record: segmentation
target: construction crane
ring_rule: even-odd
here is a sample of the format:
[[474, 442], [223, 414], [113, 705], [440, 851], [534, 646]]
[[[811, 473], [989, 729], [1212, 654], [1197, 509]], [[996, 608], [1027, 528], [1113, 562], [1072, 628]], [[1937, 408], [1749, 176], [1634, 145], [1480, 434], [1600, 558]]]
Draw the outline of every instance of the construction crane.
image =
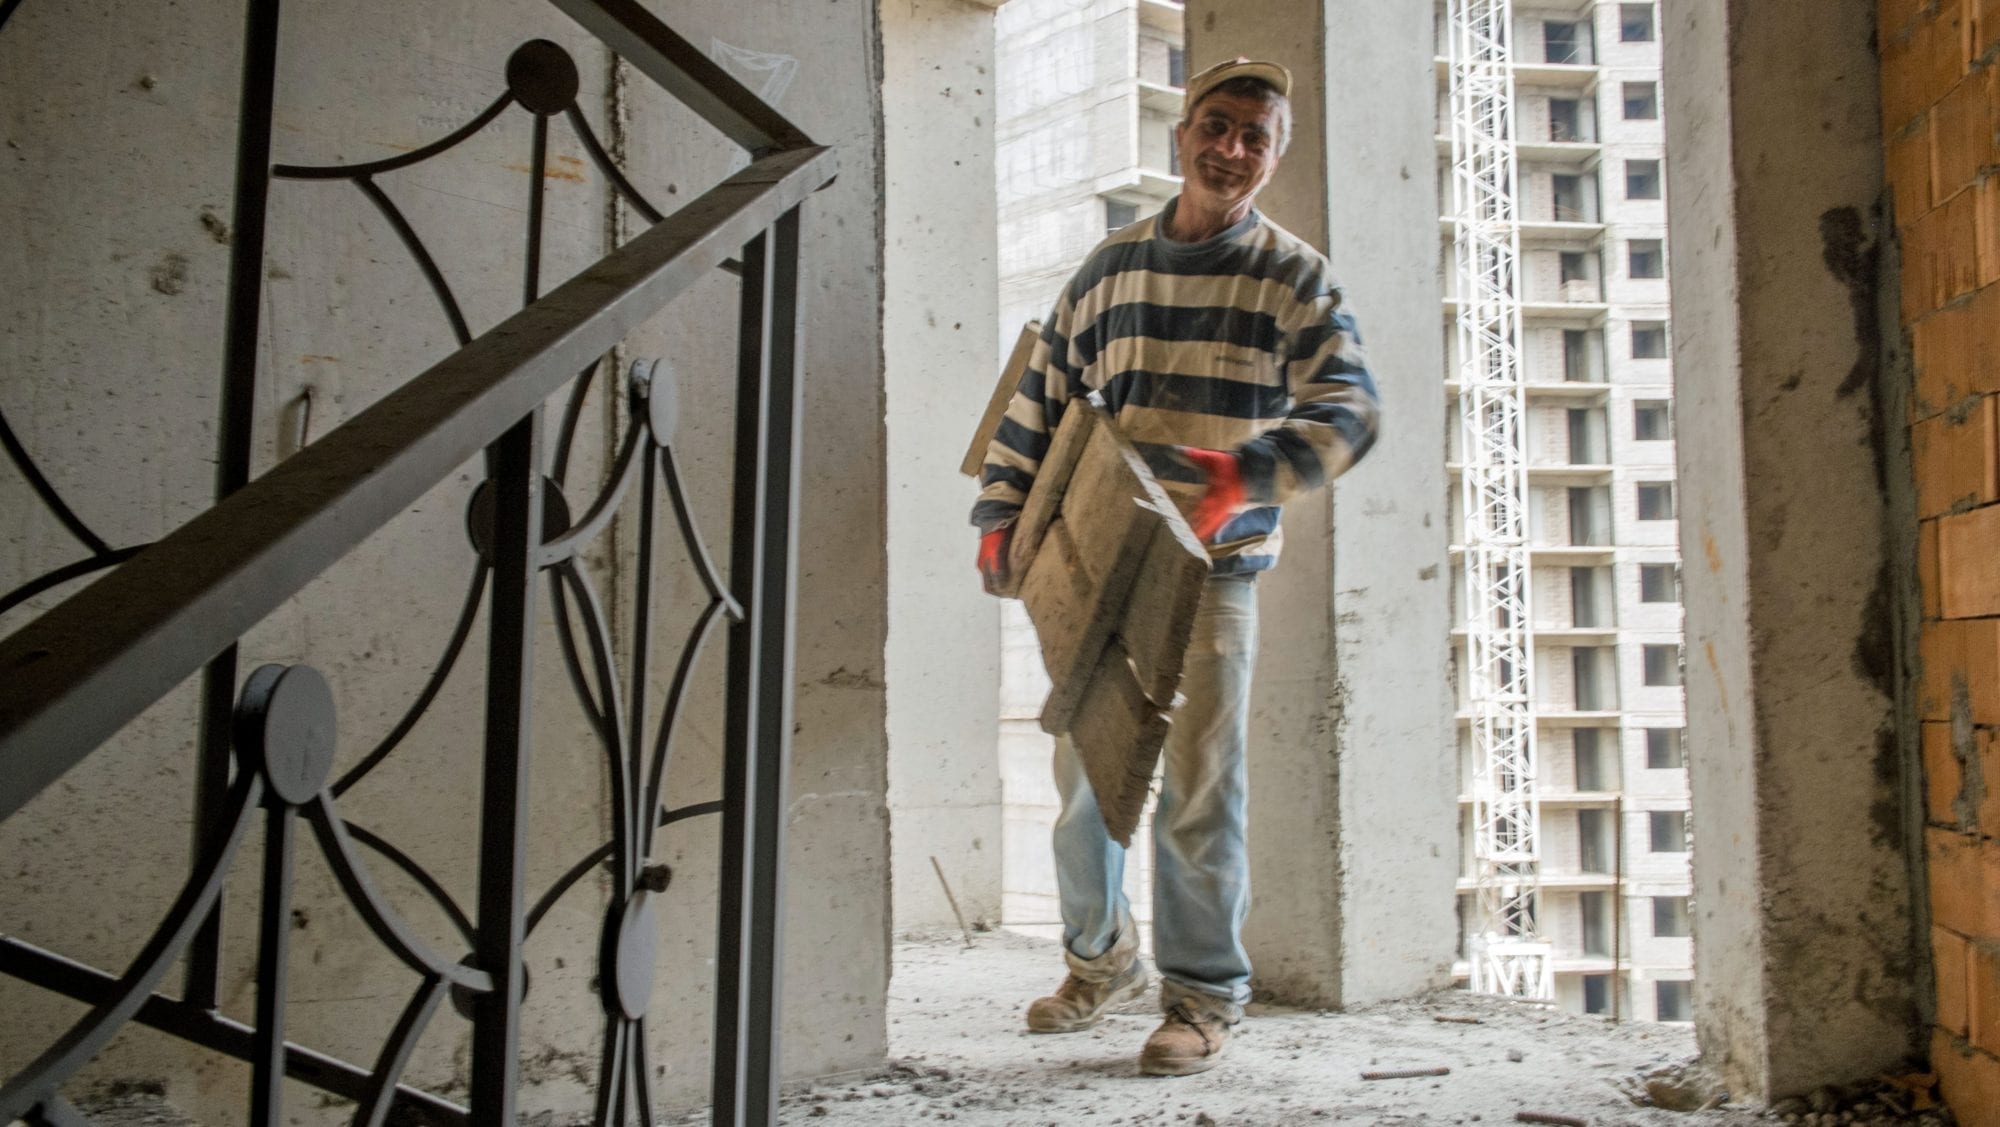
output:
[[1477, 916], [1469, 940], [1473, 991], [1536, 998], [1553, 997], [1549, 944], [1539, 928], [1539, 829], [1527, 479], [1522, 358], [1521, 290], [1511, 0], [1448, 0], [1448, 19], [1457, 295], [1456, 334], [1461, 409], [1466, 661], [1463, 670], [1471, 715]]

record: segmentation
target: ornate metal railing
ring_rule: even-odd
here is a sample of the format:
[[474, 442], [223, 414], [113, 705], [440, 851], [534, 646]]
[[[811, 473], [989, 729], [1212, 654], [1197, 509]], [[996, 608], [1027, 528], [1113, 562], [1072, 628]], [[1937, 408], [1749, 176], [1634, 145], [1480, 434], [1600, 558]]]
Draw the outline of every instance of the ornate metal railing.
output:
[[[595, 1122], [654, 1121], [646, 1026], [662, 897], [673, 874], [651, 858], [660, 826], [711, 814], [722, 820], [711, 1099], [716, 1123], [766, 1123], [773, 1116], [783, 810], [790, 721], [800, 348], [800, 205], [833, 176], [833, 158], [632, 0], [553, 0], [558, 7], [752, 156], [751, 164], [673, 214], [664, 215], [624, 176], [577, 106], [577, 68], [559, 45], [529, 41], [508, 60], [506, 90], [461, 129], [395, 159], [333, 167], [272, 165], [270, 128], [277, 73], [278, 0], [249, 2], [226, 336], [217, 504], [154, 544], [116, 548], [87, 525], [37, 466], [28, 441], [0, 419], [0, 447], [85, 554], [0, 596], [0, 613], [98, 570], [106, 574], [0, 642], [0, 821], [10, 817], [156, 701], [199, 672], [203, 680], [194, 859], [176, 898], [136, 957], [116, 974], [0, 933], [0, 971], [89, 1005], [89, 1012], [0, 1088], [0, 1123], [68, 1124], [85, 1120], [62, 1087], [128, 1023], [146, 1025], [251, 1064], [250, 1123], [280, 1124], [285, 1076], [355, 1102], [354, 1122], [513, 1122], [517, 1103], [525, 944], [554, 905], [594, 871], [611, 876], [597, 984], [604, 1015]], [[249, 476], [267, 200], [273, 178], [349, 183], [371, 201], [424, 274], [461, 347], [256, 480]], [[467, 529], [477, 555], [452, 635], [398, 723], [336, 778], [334, 691], [313, 667], [264, 665], [239, 678], [239, 638], [482, 450], [487, 476], [468, 500]], [[564, 492], [583, 402], [629, 331], [717, 268], [740, 276], [732, 531], [727, 575], [713, 562], [693, 515], [674, 445], [675, 389], [649, 361], [612, 374], [629, 409], [606, 479], [579, 513]], [[475, 337], [440, 266], [377, 176], [440, 155], [513, 108], [533, 119], [522, 310]], [[341, 798], [404, 744], [467, 649], [482, 607], [487, 630], [476, 901], [468, 911], [406, 851], [352, 820]], [[420, 981], [373, 1061], [352, 1063], [287, 1039], [285, 1021], [291, 902], [301, 820], [367, 928]], [[611, 797], [611, 837], [538, 890], [526, 882], [528, 783], [539, 580], [543, 575], [569, 681], [600, 746]], [[544, 165], [550, 125], [561, 118], [617, 194], [652, 225], [566, 283], [540, 294]], [[718, 622], [729, 619], [721, 796], [674, 807], [663, 789], [685, 692]], [[265, 823], [254, 1022], [219, 1012], [220, 893], [260, 812]], [[666, 699], [653, 708], [654, 566], [662, 508], [669, 509], [708, 599], [685, 638]], [[624, 686], [603, 598], [579, 560], [638, 486], [638, 526]], [[404, 1082], [414, 1045], [448, 999], [472, 1022], [467, 1106]], [[453, 926], [463, 952], [430, 943], [378, 886], [376, 862], [424, 891]], [[178, 997], [160, 989], [177, 962], [186, 968]], [[549, 426], [547, 402], [561, 395], [561, 420]], [[0, 2], [0, 31], [19, 3]]]

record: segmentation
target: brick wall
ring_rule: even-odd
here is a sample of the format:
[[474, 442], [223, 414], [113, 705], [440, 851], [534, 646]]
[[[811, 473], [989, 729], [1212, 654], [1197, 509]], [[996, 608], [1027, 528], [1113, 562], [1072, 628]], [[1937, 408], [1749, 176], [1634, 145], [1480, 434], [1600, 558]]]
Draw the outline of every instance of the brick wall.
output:
[[1921, 710], [1927, 822], [1926, 839], [1937, 1006], [1931, 1053], [1947, 1100], [1966, 1127], [2000, 1126], [2000, 833], [2000, 458], [2000, 143], [2000, 65], [2000, 0], [1882, 0], [1878, 7], [1885, 157], [1902, 252], [1901, 319], [1911, 339], [1916, 370], [1911, 436], [1920, 532], [1918, 564], [1923, 597]]

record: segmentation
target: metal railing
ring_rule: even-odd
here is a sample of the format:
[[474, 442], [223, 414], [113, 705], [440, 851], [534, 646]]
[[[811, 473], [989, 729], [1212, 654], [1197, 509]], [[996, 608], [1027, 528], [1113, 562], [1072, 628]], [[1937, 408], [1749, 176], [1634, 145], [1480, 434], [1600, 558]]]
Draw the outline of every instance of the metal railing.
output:
[[[216, 505], [152, 545], [115, 548], [76, 516], [2, 417], [7, 457], [88, 554], [8, 592], [0, 612], [95, 571], [108, 572], [0, 642], [0, 821], [10, 817], [182, 681], [203, 677], [193, 864], [175, 900], [131, 964], [114, 974], [0, 933], [0, 971], [89, 1005], [89, 1012], [0, 1088], [0, 1123], [69, 1124], [85, 1119], [61, 1088], [126, 1025], [136, 1022], [253, 1065], [248, 1121], [280, 1124], [286, 1076], [356, 1102], [355, 1122], [512, 1123], [516, 1116], [525, 943], [545, 914], [589, 873], [609, 871], [612, 889], [597, 979], [605, 1014], [595, 1122], [653, 1121], [645, 1023], [661, 899], [672, 873], [650, 856], [660, 826], [709, 814], [722, 820], [711, 1096], [716, 1123], [765, 1124], [773, 1118], [785, 772], [789, 750], [801, 346], [800, 205], [834, 176], [834, 158], [632, 0], [554, 0], [555, 5], [752, 156], [752, 163], [674, 213], [662, 216], [611, 160], [578, 109], [575, 63], [553, 42], [524, 43], [508, 62], [507, 88], [481, 115], [436, 142], [388, 161], [335, 167], [273, 166], [271, 141], [279, 17], [278, 0], [250, 0], [247, 13]], [[461, 347], [258, 479], [249, 476], [268, 191], [273, 178], [348, 182], [372, 202], [424, 273]], [[314, 668], [265, 665], [239, 677], [239, 638], [482, 451], [486, 475], [467, 511], [478, 560], [450, 642], [393, 732], [335, 779], [333, 691]], [[607, 358], [631, 330], [717, 268], [740, 276], [732, 543], [727, 573], [713, 564], [689, 506], [673, 444], [675, 396], [645, 363], [613, 376], [629, 408], [615, 458], [597, 495], [574, 515], [562, 492], [581, 405]], [[453, 148], [512, 106], [534, 115], [522, 310], [474, 337], [433, 257], [375, 177]], [[469, 644], [481, 608], [487, 626], [476, 902], [468, 912], [406, 852], [350, 820], [340, 797], [401, 745]], [[368, 929], [420, 981], [373, 1062], [351, 1063], [286, 1039], [287, 939], [301, 820]], [[571, 683], [602, 749], [611, 797], [611, 838], [538, 890], [526, 880], [534, 653], [542, 577]], [[549, 294], [539, 293], [543, 165], [550, 125], [562, 117], [623, 201], [652, 225]], [[662, 789], [681, 699], [715, 625], [729, 618], [722, 795], [672, 807]], [[265, 830], [254, 1022], [234, 1021], [219, 1012], [220, 893], [260, 812]], [[669, 508], [709, 600], [685, 641], [666, 700], [650, 708], [657, 517]], [[603, 603], [578, 554], [609, 526], [637, 484], [641, 496], [624, 689]], [[463, 1107], [402, 1080], [417, 1040], [448, 998], [472, 1023], [469, 1102]], [[377, 885], [373, 857], [424, 890], [464, 939], [464, 957], [427, 942]], [[178, 997], [160, 989], [177, 962], [186, 968]], [[561, 420], [551, 426], [548, 402], [568, 388]]]

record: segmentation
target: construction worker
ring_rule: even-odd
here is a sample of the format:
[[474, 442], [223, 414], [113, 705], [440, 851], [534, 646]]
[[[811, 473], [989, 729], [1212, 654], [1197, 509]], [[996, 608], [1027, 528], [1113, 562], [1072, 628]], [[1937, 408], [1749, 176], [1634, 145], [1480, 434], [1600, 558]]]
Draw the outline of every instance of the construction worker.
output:
[[[1176, 134], [1184, 184], [1160, 213], [1112, 234], [1091, 253], [1060, 295], [986, 457], [972, 521], [982, 532], [977, 563], [990, 593], [1006, 587], [1010, 532], [1064, 409], [1079, 397], [1095, 393], [1208, 547], [1214, 569], [1204, 588], [1163, 761], [1163, 781], [1154, 818], [1154, 948], [1165, 1018], [1140, 1050], [1139, 1066], [1146, 1075], [1186, 1075], [1214, 1067], [1250, 996], [1251, 966], [1240, 935], [1249, 904], [1245, 749], [1257, 627], [1254, 576], [1278, 561], [1280, 504], [1343, 473], [1367, 452], [1376, 434], [1379, 406], [1356, 326], [1321, 254], [1259, 214], [1253, 201], [1275, 172], [1290, 136], [1290, 73], [1278, 64], [1236, 58], [1190, 77]], [[1148, 983], [1122, 882], [1124, 849], [1111, 841], [1077, 756], [1067, 740], [1058, 738], [1054, 766], [1062, 804], [1053, 839], [1069, 974], [1054, 994], [1034, 1000], [1026, 1012], [1029, 1030], [1055, 1034], [1089, 1028], [1112, 1006], [1143, 994]], [[1065, 521], [1086, 520], [1089, 514], [1065, 509]]]

